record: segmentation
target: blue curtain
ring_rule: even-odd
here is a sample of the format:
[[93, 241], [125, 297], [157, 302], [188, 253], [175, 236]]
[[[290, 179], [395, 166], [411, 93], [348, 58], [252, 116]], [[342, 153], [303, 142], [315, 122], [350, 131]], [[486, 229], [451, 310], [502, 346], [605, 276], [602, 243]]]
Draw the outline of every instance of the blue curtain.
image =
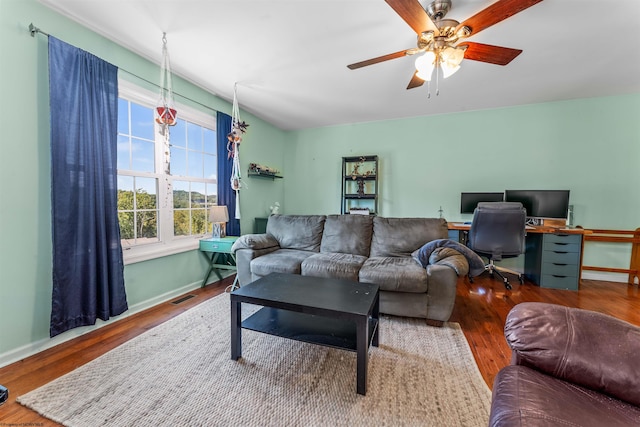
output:
[[117, 118], [118, 92], [116, 67], [88, 53], [49, 36], [49, 70], [50, 92], [53, 269], [53, 285], [50, 333], [51, 337], [76, 327], [95, 324], [96, 318], [107, 320], [128, 310], [124, 282], [122, 252], [117, 212]]
[[217, 197], [218, 205], [226, 205], [229, 213], [229, 220], [226, 230], [229, 236], [241, 236], [240, 221], [235, 218], [236, 196], [235, 192], [231, 187], [230, 180], [233, 167], [233, 159], [228, 157], [227, 144], [227, 134], [231, 131], [232, 117], [217, 111], [216, 118], [217, 152], [218, 164]]

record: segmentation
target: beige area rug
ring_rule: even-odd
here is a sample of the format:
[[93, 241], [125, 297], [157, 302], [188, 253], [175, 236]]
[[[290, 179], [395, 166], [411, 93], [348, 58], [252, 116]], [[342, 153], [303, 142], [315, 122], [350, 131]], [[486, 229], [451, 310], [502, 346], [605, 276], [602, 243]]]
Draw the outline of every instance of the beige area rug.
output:
[[[379, 347], [370, 349], [367, 396], [356, 395], [356, 353], [301, 343], [243, 329], [242, 357], [238, 362], [230, 359], [229, 295], [221, 294], [164, 323], [60, 378], [18, 398], [18, 402], [53, 420], [68, 426], [331, 426], [487, 426], [491, 395], [479, 372], [459, 324], [448, 323], [442, 328], [429, 327], [423, 320], [382, 316]], [[243, 314], [251, 311], [243, 304]]]

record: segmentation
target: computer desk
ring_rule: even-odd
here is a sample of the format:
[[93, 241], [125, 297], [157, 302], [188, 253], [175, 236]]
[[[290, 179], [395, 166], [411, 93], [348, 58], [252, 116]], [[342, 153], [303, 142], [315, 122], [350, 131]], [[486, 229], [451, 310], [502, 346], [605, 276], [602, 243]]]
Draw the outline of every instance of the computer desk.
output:
[[[540, 287], [560, 289], [578, 290], [581, 278], [584, 235], [591, 231], [580, 228], [569, 228], [544, 225], [540, 226], [526, 226], [524, 277]], [[466, 244], [467, 234], [471, 226], [467, 224], [458, 222], [449, 222], [448, 226], [450, 239]]]

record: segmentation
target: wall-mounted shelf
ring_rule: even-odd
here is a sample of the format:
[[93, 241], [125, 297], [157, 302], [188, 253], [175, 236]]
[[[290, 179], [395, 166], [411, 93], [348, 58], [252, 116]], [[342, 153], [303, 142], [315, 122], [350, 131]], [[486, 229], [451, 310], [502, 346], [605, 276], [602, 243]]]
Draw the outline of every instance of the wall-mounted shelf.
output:
[[248, 171], [248, 175], [249, 177], [253, 177], [268, 178], [274, 180], [277, 178], [283, 178], [283, 176], [276, 175], [267, 173], [256, 172], [252, 171]]
[[279, 171], [277, 169], [267, 166], [256, 163], [250, 163], [248, 170], [248, 176], [253, 177], [268, 178], [274, 180], [277, 178], [283, 178], [283, 176], [279, 175]]
[[345, 194], [344, 197], [346, 199], [370, 199], [374, 200], [377, 196], [373, 194], [366, 194], [362, 195], [356, 194]]

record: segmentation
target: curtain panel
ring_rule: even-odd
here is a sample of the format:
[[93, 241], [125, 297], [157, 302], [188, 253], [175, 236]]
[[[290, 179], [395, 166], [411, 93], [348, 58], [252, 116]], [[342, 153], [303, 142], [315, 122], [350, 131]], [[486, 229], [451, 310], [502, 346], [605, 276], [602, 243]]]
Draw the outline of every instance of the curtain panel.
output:
[[73, 328], [94, 324], [97, 318], [105, 321], [128, 310], [124, 282], [124, 267], [117, 211], [117, 137], [118, 97], [117, 68], [95, 56], [50, 36], [49, 41], [49, 79], [50, 87], [52, 238], [53, 242], [53, 285], [50, 336], [54, 336]]
[[217, 157], [218, 161], [217, 200], [217, 205], [226, 205], [229, 213], [229, 220], [226, 230], [228, 236], [241, 236], [240, 221], [235, 218], [236, 200], [236, 196], [235, 192], [231, 187], [230, 181], [233, 168], [233, 159], [229, 157], [227, 146], [227, 134], [231, 131], [232, 117], [220, 112], [216, 112]]

